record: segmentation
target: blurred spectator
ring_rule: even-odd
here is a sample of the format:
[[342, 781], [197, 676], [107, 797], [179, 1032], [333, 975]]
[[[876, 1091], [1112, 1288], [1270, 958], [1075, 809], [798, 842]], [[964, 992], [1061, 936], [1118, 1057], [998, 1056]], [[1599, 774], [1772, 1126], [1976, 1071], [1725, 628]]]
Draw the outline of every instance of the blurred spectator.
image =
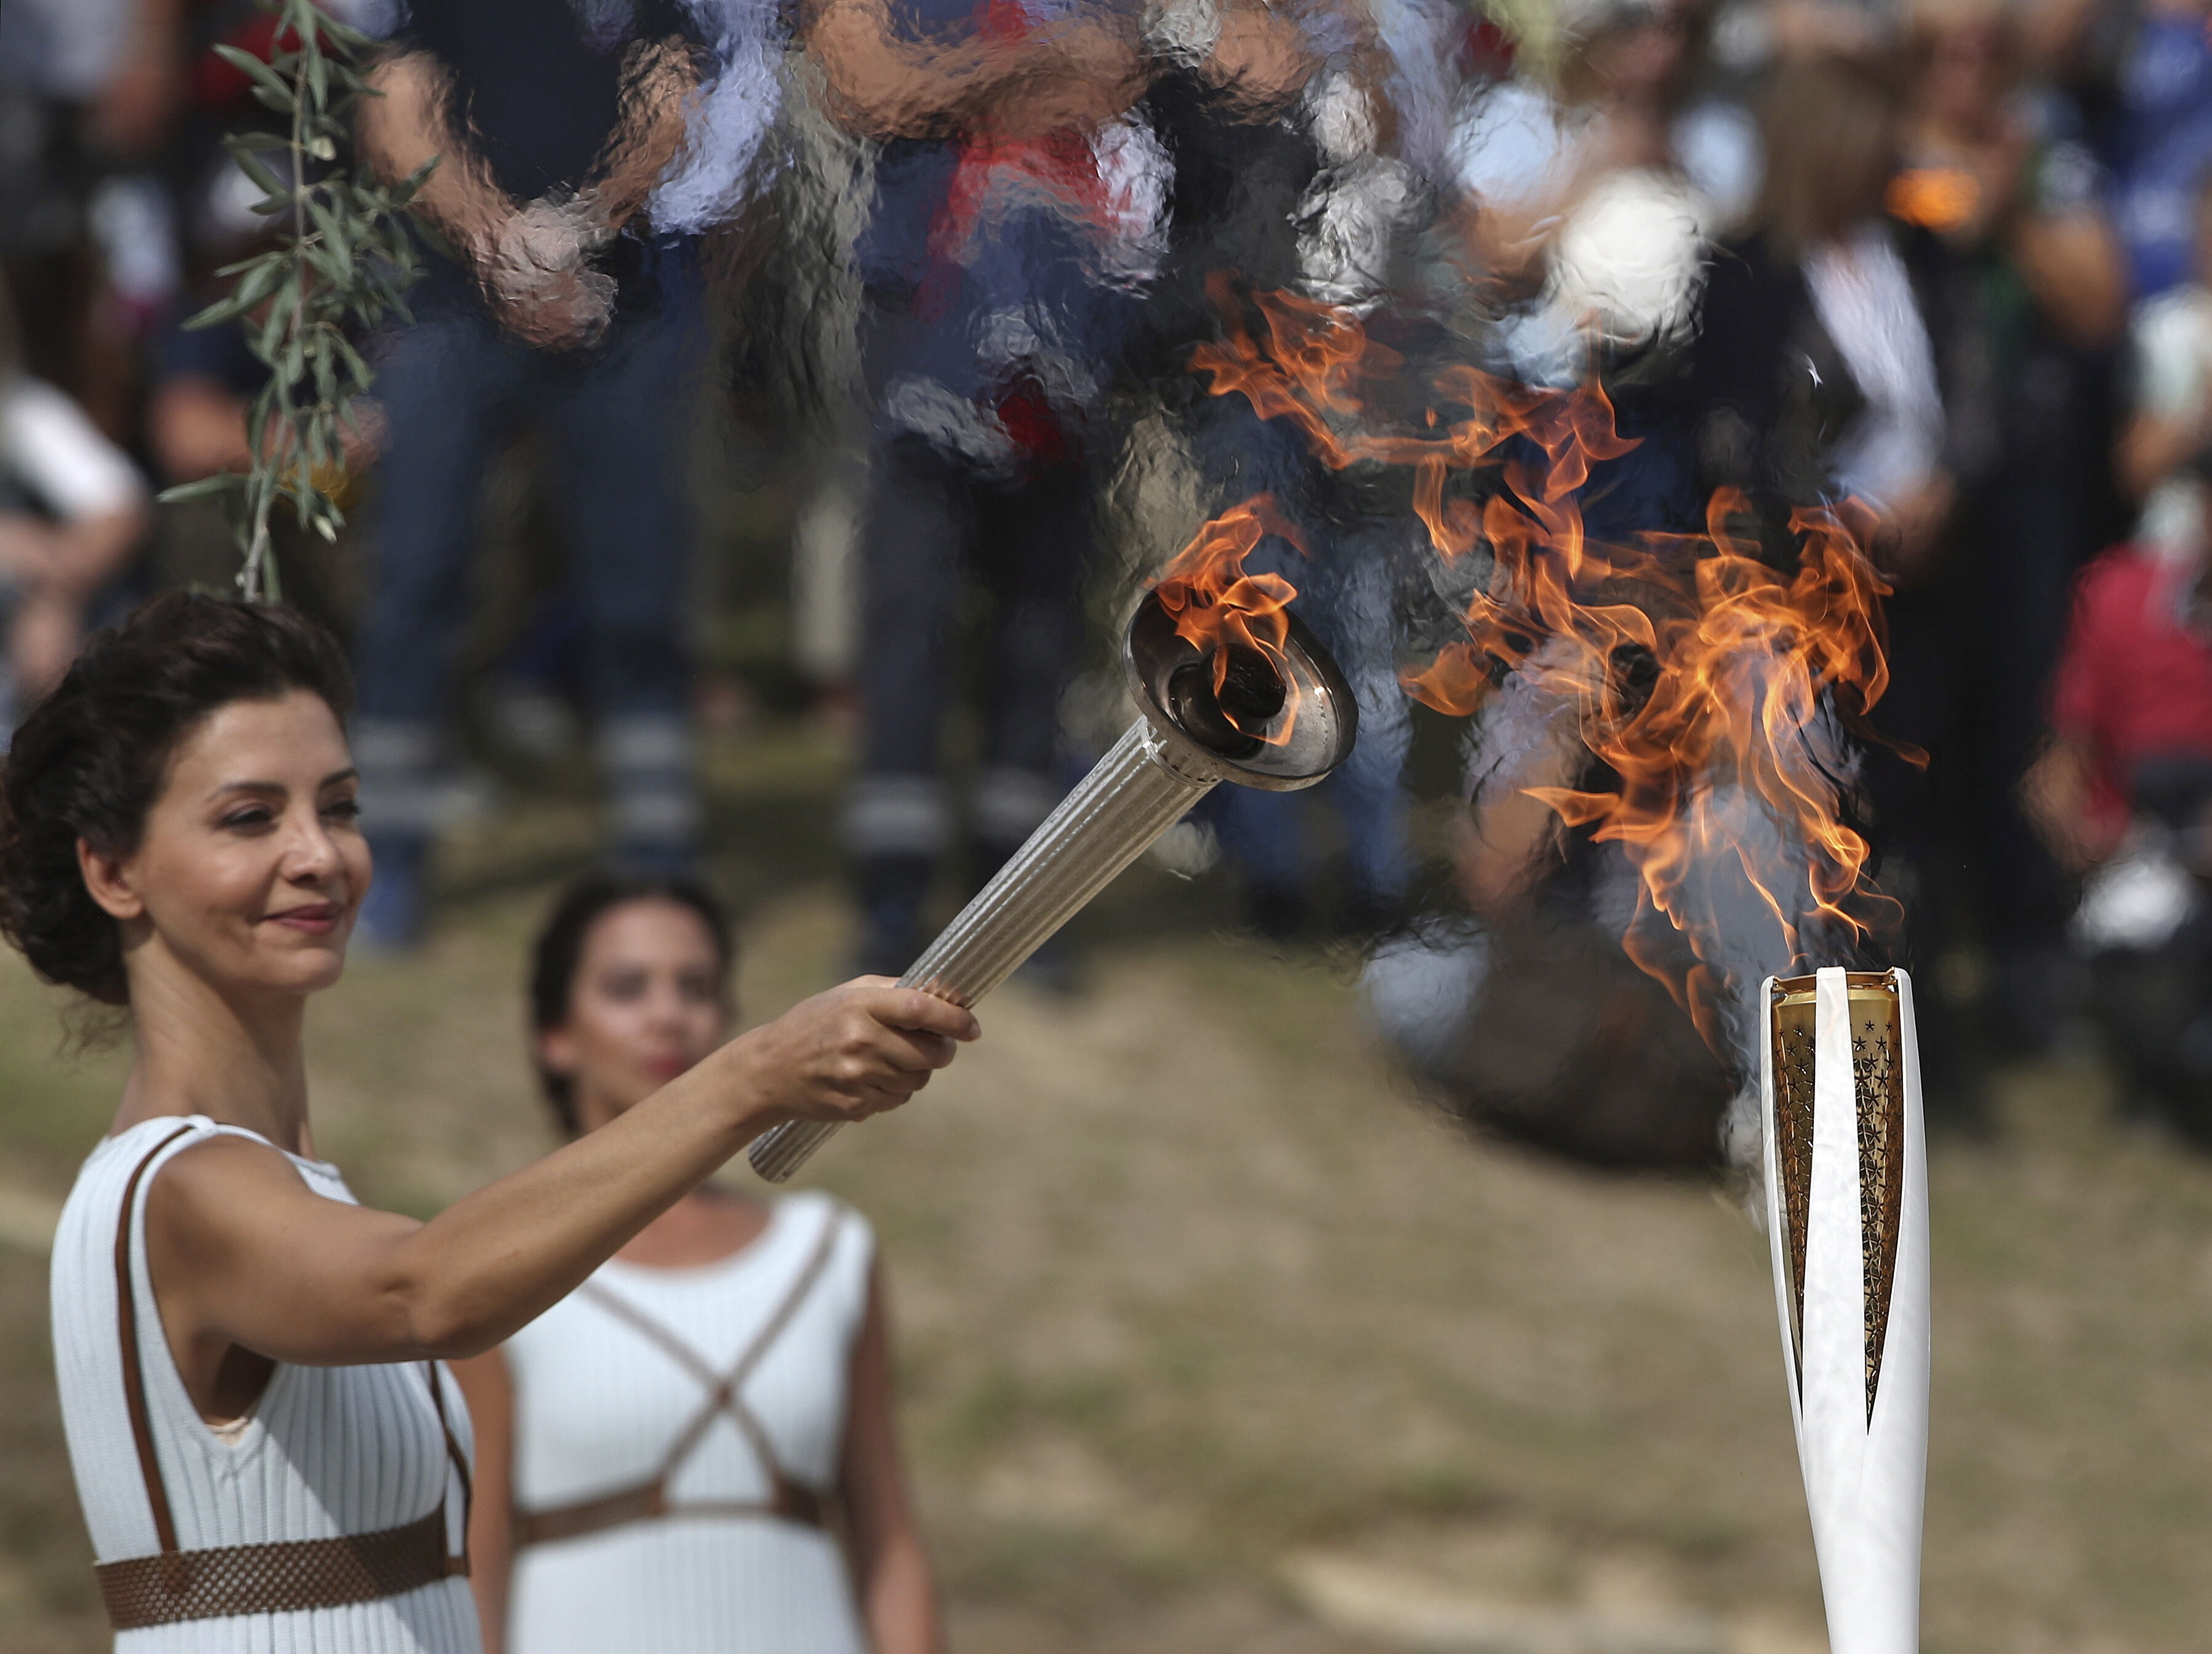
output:
[[2074, 930], [2092, 963], [2095, 1011], [2124, 1086], [2124, 1111], [2136, 1121], [2174, 1128], [2212, 1148], [2212, 909], [2204, 885], [2212, 874], [2212, 589], [2202, 532], [2121, 546], [2104, 554], [2082, 576], [2051, 703], [2053, 742], [2032, 774], [2027, 795], [2056, 851], [2089, 878]]
[[268, 379], [268, 368], [252, 351], [243, 326], [234, 324], [203, 330], [177, 329], [166, 339], [148, 418], [149, 444], [167, 480], [174, 484], [248, 470], [252, 457], [247, 424], [251, 403]]
[[175, 289], [177, 253], [165, 196], [147, 167], [158, 165], [178, 105], [183, 76], [178, 0], [12, 0], [0, 9], [0, 257], [20, 315], [25, 356], [31, 373], [70, 395], [112, 438], [123, 438], [131, 415], [133, 353]]
[[[252, 463], [247, 424], [252, 403], [266, 383], [269, 370], [248, 345], [244, 321], [200, 330], [172, 327], [164, 336], [150, 367], [145, 424], [147, 445], [166, 484], [176, 485], [223, 473], [244, 473]], [[335, 547], [301, 530], [288, 508], [280, 505], [270, 518], [270, 536], [283, 597], [342, 638], [351, 636], [357, 606], [350, 572], [353, 530], [349, 525]], [[156, 582], [221, 586], [235, 576], [240, 554], [226, 514], [209, 502], [186, 502], [166, 507], [152, 560]], [[358, 430], [340, 427], [347, 466], [318, 479], [343, 508], [350, 511], [359, 503], [361, 478], [374, 460], [382, 425], [376, 404], [364, 402], [354, 410]]]
[[1935, 239], [1939, 378], [1946, 388], [1945, 451], [1959, 498], [1944, 534], [1893, 565], [1899, 590], [1888, 605], [1893, 686], [1876, 717], [1882, 730], [1932, 755], [1924, 771], [1877, 753], [1867, 772], [1885, 844], [1915, 874], [1914, 950], [1923, 962], [1969, 944], [1985, 947], [1993, 969], [1974, 1019], [1947, 1041], [1955, 1052], [2002, 1057], [2034, 1051], [2051, 1037], [2069, 974], [2062, 930], [2072, 893], [2020, 809], [2017, 788], [2043, 737], [2042, 706], [2064, 625], [2069, 583], [2084, 560], [2109, 538], [2112, 347], [2124, 314], [2126, 283], [2120, 250], [2100, 203], [2102, 176], [2057, 101], [2024, 85], [2019, 29], [2007, 11], [1969, 0], [1916, 15], [1909, 33], [1911, 78], [1903, 166], [1888, 194], [1895, 215]]
[[694, 856], [699, 827], [684, 608], [689, 543], [683, 467], [685, 368], [697, 354], [698, 282], [686, 245], [649, 238], [642, 218], [650, 193], [679, 154], [698, 70], [680, 13], [647, 0], [581, 9], [554, 0], [455, 0], [418, 9], [374, 78], [381, 96], [363, 102], [362, 147], [387, 178], [441, 158], [416, 205], [460, 262], [436, 256], [410, 302], [417, 319], [380, 342], [377, 390], [388, 431], [372, 535], [374, 588], [359, 635], [360, 706], [355, 736], [380, 875], [361, 922], [370, 939], [396, 947], [413, 940], [423, 916], [425, 857], [436, 822], [435, 772], [465, 602], [480, 482], [492, 443], [526, 424], [550, 439], [572, 585], [587, 622], [586, 676], [619, 858], [646, 870], [680, 871]]
[[2172, 1127], [2212, 1146], [2212, 925], [2200, 880], [2212, 863], [2212, 593], [2207, 593], [2208, 500], [2212, 484], [2212, 179], [2197, 187], [2193, 279], [2142, 306], [2131, 324], [2135, 408], [2118, 448], [2121, 481], [2144, 502], [2132, 542], [2110, 550], [2081, 575], [2051, 704], [2052, 740], [2030, 775], [2025, 796], [2055, 853], [2087, 882], [2074, 924], [2075, 941], [2091, 958], [2094, 1009], [2126, 1086], [2124, 1111], [2141, 1123]]
[[[248, 335], [266, 313], [265, 303], [248, 317], [202, 329], [184, 324], [193, 310], [228, 291], [228, 283], [210, 276], [196, 285], [196, 295], [162, 332], [148, 363], [144, 425], [145, 445], [165, 484], [178, 485], [225, 473], [243, 473], [252, 462], [247, 425], [252, 404], [269, 382], [270, 370], [252, 348]], [[281, 505], [270, 517], [270, 536], [284, 597], [343, 639], [350, 637], [357, 606], [350, 579], [357, 549], [350, 524], [334, 546], [299, 528], [295, 515]], [[235, 578], [240, 556], [228, 512], [216, 501], [185, 501], [163, 508], [149, 554], [149, 573], [155, 584], [222, 586]], [[227, 161], [189, 212], [197, 264], [213, 267], [244, 261], [272, 245], [271, 220], [251, 210], [261, 190]], [[317, 478], [344, 510], [354, 509], [361, 477], [374, 457], [380, 426], [377, 405], [363, 398], [352, 409], [353, 423], [339, 426], [346, 464]], [[281, 174], [288, 169], [281, 156], [264, 161]]]
[[2192, 280], [2140, 306], [2131, 322], [2133, 411], [2118, 445], [2118, 469], [2127, 492], [2142, 501], [2142, 515], [2136, 536], [2140, 542], [2189, 551], [2203, 543], [2207, 534], [2203, 460], [2212, 449], [2212, 173], [2206, 174], [2196, 190]]
[[1996, 0], [1946, 0], [1915, 17], [1909, 35], [1910, 84], [1902, 167], [1889, 191], [1889, 205], [1899, 218], [1929, 229], [1971, 259], [2000, 262], [2051, 331], [2069, 342], [2092, 347], [2111, 342], [2126, 303], [2125, 277], [2114, 234], [2099, 202], [2106, 181], [2063, 100], [2026, 84], [2024, 49], [2017, 23]]
[[1580, 330], [1590, 325], [1601, 338], [1625, 344], [1684, 330], [1695, 291], [1700, 237], [1738, 227], [1752, 206], [1761, 168], [1757, 134], [1747, 111], [1699, 90], [1707, 10], [1694, 0], [1595, 0], [1562, 19], [1575, 44], [1552, 89], [1524, 75], [1478, 90], [1463, 108], [1452, 141], [1457, 184], [1474, 202], [1474, 234], [1481, 267], [1508, 288], [1547, 285], [1547, 303], [1535, 315], [1537, 335], [1517, 342], [1516, 354], [1535, 376], [1564, 384], [1582, 367]]
[[1400, 785], [1411, 729], [1396, 675], [1395, 580], [1420, 532], [1401, 497], [1327, 468], [1289, 421], [1261, 419], [1243, 396], [1211, 397], [1185, 367], [1190, 346], [1220, 336], [1223, 303], [1246, 304], [1251, 294], [1285, 293], [1332, 305], [1403, 344], [1407, 251], [1428, 221], [1447, 147], [1449, 21], [1418, 6], [1317, 5], [1302, 9], [1232, 8], [1206, 48], [1170, 51], [1146, 99], [1172, 167], [1163, 274], [1146, 313], [1149, 352], [1199, 473], [1204, 508], [1216, 512], [1264, 493], [1303, 535], [1305, 553], [1272, 536], [1247, 560], [1248, 570], [1280, 572], [1299, 590], [1295, 607], [1344, 669], [1359, 705], [1361, 738], [1343, 767], [1312, 792], [1296, 796], [1223, 788], [1200, 808], [1243, 878], [1245, 922], [1273, 941], [1305, 938], [1322, 916], [1308, 830], [1316, 810], [1328, 809], [1340, 827], [1345, 879], [1334, 923], [1349, 934], [1368, 933], [1401, 916], [1412, 869]]
[[1894, 45], [1899, 32], [1899, 7], [1888, 0], [1770, 0], [1765, 7], [1746, 6], [1744, 11], [1764, 9], [1767, 15], [1750, 26], [1764, 33], [1775, 62], [1808, 61], [1832, 55], [1876, 59]]
[[[1950, 257], [1930, 230], [1883, 216], [1883, 200], [1897, 166], [1901, 107], [1895, 84], [1873, 64], [1831, 57], [1784, 65], [1775, 74], [1764, 112], [1766, 168], [1755, 233], [1722, 250], [1709, 271], [1694, 377], [1698, 460], [1708, 486], [1744, 489], [1771, 560], [1786, 567], [1796, 559], [1790, 512], [1853, 495], [1876, 513], [1876, 559], [1908, 586], [1937, 566], [1959, 492], [1945, 414], [1964, 389], [1942, 369], [1956, 369], [1958, 327]], [[1912, 963], [1932, 966], [1960, 869], [1936, 786], [1964, 772], [1952, 751], [1925, 773], [1885, 748], [1869, 752], [1866, 780], [1876, 806], [1881, 882], [1905, 904]], [[1947, 669], [1976, 629], [1942, 604], [1948, 585], [1924, 597], [1902, 596], [1891, 605], [1891, 685], [1875, 719], [1886, 735], [1928, 745], [1959, 731], [1959, 683]], [[1942, 996], [1931, 993], [1923, 1013], [1923, 1069], [1931, 1119], [1979, 1119], [1957, 1031], [1943, 1024]]]
[[2212, 49], [2205, 0], [2142, 0], [2131, 6], [2108, 1], [2053, 9], [2059, 20], [2045, 27], [2062, 54], [2075, 50], [2109, 19], [2118, 26], [2119, 38], [2106, 148], [2115, 178], [2115, 215], [2136, 298], [2150, 298], [2186, 279], [2191, 265], [2193, 188], [2212, 159]]
[[1892, 82], [1872, 65], [1832, 57], [1784, 67], [1776, 74], [1763, 111], [1765, 171], [1753, 233], [1721, 248], [1706, 276], [1695, 375], [1698, 458], [1707, 485], [1742, 488], [1760, 504], [1771, 530], [1794, 508], [1855, 494], [1880, 512], [1887, 558], [1905, 566], [1924, 562], [1949, 512], [1955, 490], [1943, 460], [1943, 401], [1929, 323], [1937, 253], [1929, 237], [1885, 220], [1881, 204], [1897, 161], [1899, 100]]
[[[1308, 557], [1272, 536], [1245, 562], [1249, 573], [1280, 572], [1299, 589], [1292, 609], [1312, 627], [1352, 685], [1359, 718], [1359, 739], [1338, 770], [1313, 790], [1279, 794], [1250, 788], [1222, 788], [1200, 808], [1244, 880], [1243, 920], [1255, 933], [1275, 942], [1308, 942], [1324, 930], [1364, 941], [1404, 920], [1413, 869], [1401, 781], [1411, 739], [1409, 712], [1395, 663], [1395, 575], [1418, 529], [1400, 517], [1359, 508], [1340, 496], [1328, 500], [1330, 519], [1316, 526], [1316, 556]], [[1314, 814], [1324, 809], [1334, 815], [1340, 832], [1341, 881], [1334, 909], [1324, 910], [1310, 829]]]
[[1692, 1170], [1711, 1166], [1720, 1155], [1719, 1123], [1735, 1086], [1729, 1073], [1647, 964], [1689, 965], [1681, 939], [1659, 927], [1640, 926], [1638, 964], [1620, 945], [1641, 911], [1638, 875], [1617, 843], [1598, 843], [1588, 828], [1570, 829], [1528, 788], [1581, 785], [1597, 779], [1571, 699], [1539, 682], [1542, 667], [1563, 667], [1570, 652], [1553, 645], [1553, 657], [1504, 681], [1468, 730], [1471, 796], [1454, 851], [1455, 880], [1480, 926], [1435, 924], [1391, 940], [1376, 952], [1364, 977], [1370, 1012], [1405, 1063], [1457, 1112], [1487, 1129], [1583, 1161], [1606, 1166]]
[[1127, 114], [1140, 88], [1134, 18], [1101, 3], [1032, 11], [1006, 0], [823, 0], [806, 19], [808, 47], [826, 72], [832, 112], [852, 130], [882, 141], [870, 213], [854, 251], [866, 294], [861, 360], [872, 409], [871, 490], [860, 530], [863, 621], [859, 669], [861, 751], [843, 825], [862, 906], [861, 969], [896, 976], [920, 951], [924, 904], [937, 869], [955, 842], [955, 814], [939, 749], [952, 688], [953, 646], [963, 595], [973, 579], [989, 600], [980, 769], [972, 801], [973, 883], [988, 876], [1046, 816], [1061, 794], [1059, 706], [1079, 645], [1081, 589], [1091, 552], [1097, 418], [1129, 325], [1129, 286], [1145, 270], [1144, 238], [1157, 209], [1150, 132]]
[[1695, 396], [1686, 378], [1711, 240], [1742, 230], [1756, 203], [1765, 164], [1756, 122], [1713, 55], [1712, 8], [1702, 0], [1607, 0], [1568, 11], [1575, 48], [1549, 91], [1527, 77], [1485, 88], [1467, 102], [1457, 132], [1458, 180], [1474, 211], [1474, 242], [1483, 275], [1530, 301], [1507, 308], [1497, 326], [1499, 357], [1515, 377], [1557, 387], [1601, 380], [1630, 451], [1602, 463], [1581, 495], [1587, 530], [1604, 538], [1698, 530], [1706, 505], [1692, 441]]
[[119, 572], [146, 525], [149, 503], [137, 472], [63, 391], [23, 371], [13, 309], [0, 289], [0, 626], [4, 626], [4, 663], [0, 663], [0, 740], [12, 730], [22, 705], [52, 688], [73, 659], [86, 627], [87, 610], [97, 591]]

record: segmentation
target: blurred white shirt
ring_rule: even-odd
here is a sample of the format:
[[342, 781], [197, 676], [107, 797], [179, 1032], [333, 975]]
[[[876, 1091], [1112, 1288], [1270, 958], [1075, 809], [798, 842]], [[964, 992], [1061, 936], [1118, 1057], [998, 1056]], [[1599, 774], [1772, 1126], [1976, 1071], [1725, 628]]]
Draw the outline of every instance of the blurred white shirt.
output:
[[[2172, 290], [2139, 307], [2130, 324], [2137, 411], [2170, 420], [2201, 425], [2212, 402], [2212, 290], [2193, 282]], [[2147, 546], [2177, 554], [2197, 555], [2208, 542], [2204, 483], [2192, 476], [2176, 476], [2156, 483], [2147, 496], [2137, 525], [2137, 538]]]
[[1869, 224], [1845, 241], [1824, 244], [1805, 257], [1802, 270], [1816, 313], [1866, 401], [1866, 407], [1838, 445], [1834, 465], [1842, 491], [1884, 507], [1897, 504], [1935, 470], [1939, 463], [1943, 415], [1932, 349], [1905, 269], [1885, 231]]
[[20, 374], [0, 390], [0, 465], [9, 480], [58, 519], [71, 522], [131, 508], [143, 500], [145, 490], [138, 473], [127, 457], [102, 434], [73, 400], [54, 385]]

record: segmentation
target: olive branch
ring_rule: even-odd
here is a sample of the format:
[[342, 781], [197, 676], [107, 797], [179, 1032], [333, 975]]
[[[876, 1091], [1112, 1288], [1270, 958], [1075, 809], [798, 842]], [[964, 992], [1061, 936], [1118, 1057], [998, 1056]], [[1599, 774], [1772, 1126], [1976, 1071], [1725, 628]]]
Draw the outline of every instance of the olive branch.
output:
[[[343, 431], [361, 435], [352, 405], [374, 377], [348, 335], [394, 312], [407, 315], [403, 295], [417, 274], [404, 211], [437, 162], [434, 158], [397, 185], [382, 185], [364, 163], [343, 169], [337, 161], [350, 136], [344, 115], [356, 97], [380, 95], [359, 70], [374, 40], [319, 11], [313, 0], [256, 0], [279, 19], [270, 62], [228, 44], [213, 48], [251, 80], [253, 97], [289, 120], [289, 136], [256, 130], [227, 136], [224, 147], [263, 197], [252, 210], [282, 223], [276, 246], [216, 272], [237, 278], [229, 294], [184, 324], [197, 330], [248, 318], [249, 346], [270, 373], [248, 413], [249, 470], [204, 478], [163, 492], [163, 502], [222, 496], [229, 508], [243, 559], [237, 585], [246, 601], [276, 601], [280, 593], [269, 524], [278, 500], [291, 501], [301, 525], [332, 542], [345, 517], [331, 491], [344, 465]], [[267, 163], [270, 155], [289, 160], [289, 178]]]

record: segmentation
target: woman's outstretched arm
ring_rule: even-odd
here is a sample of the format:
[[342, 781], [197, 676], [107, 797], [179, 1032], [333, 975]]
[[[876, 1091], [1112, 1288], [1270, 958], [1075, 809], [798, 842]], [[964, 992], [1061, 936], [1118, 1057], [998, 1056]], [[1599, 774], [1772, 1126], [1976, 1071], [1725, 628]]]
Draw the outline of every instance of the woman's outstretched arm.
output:
[[824, 993], [736, 1039], [611, 1124], [463, 1199], [427, 1223], [318, 1197], [276, 1150], [234, 1136], [220, 1136], [179, 1154], [155, 1179], [147, 1202], [149, 1257], [164, 1327], [188, 1387], [203, 1406], [219, 1391], [218, 1372], [235, 1348], [275, 1360], [308, 1365], [349, 1365], [472, 1355], [494, 1347], [568, 1294], [640, 1229], [768, 1128], [793, 1118], [859, 1120], [904, 1102], [978, 1030], [970, 1013], [917, 991], [866, 978]]

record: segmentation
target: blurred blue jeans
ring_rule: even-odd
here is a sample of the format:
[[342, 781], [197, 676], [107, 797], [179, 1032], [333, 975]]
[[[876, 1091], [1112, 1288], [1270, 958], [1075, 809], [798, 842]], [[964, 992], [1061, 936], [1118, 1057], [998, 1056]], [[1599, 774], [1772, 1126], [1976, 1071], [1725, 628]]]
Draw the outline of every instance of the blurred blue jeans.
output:
[[[1265, 492], [1306, 537], [1310, 558], [1273, 536], [1264, 540], [1245, 564], [1250, 572], [1279, 571], [1299, 590], [1292, 609], [1333, 655], [1352, 688], [1359, 716], [1358, 738], [1346, 762], [1310, 795], [1335, 812], [1343, 828], [1353, 929], [1385, 918], [1401, 904], [1411, 882], [1412, 863], [1401, 784], [1411, 740], [1410, 710], [1398, 676], [1394, 584], [1418, 524], [1408, 518], [1360, 510], [1285, 420], [1261, 421], [1240, 397], [1223, 397], [1200, 402], [1189, 410], [1186, 428], [1194, 462], [1219, 507]], [[1225, 785], [1200, 807], [1214, 823], [1224, 852], [1241, 869], [1257, 902], [1294, 911], [1309, 906], [1315, 861], [1305, 844], [1306, 797]]]
[[[1398, 678], [1389, 594], [1395, 564], [1386, 551], [1358, 543], [1366, 536], [1354, 534], [1332, 549], [1327, 560], [1303, 566], [1293, 551], [1284, 566], [1301, 591], [1293, 609], [1330, 651], [1352, 687], [1359, 717], [1358, 740], [1341, 766], [1312, 791], [1338, 815], [1344, 835], [1350, 895], [1361, 925], [1390, 913], [1406, 895], [1412, 872], [1401, 781], [1412, 736], [1408, 704]], [[1231, 786], [1220, 789], [1216, 827], [1223, 846], [1256, 889], [1272, 895], [1304, 898], [1313, 870], [1301, 823], [1302, 796]]]
[[1079, 465], [1043, 467], [1014, 478], [992, 478], [911, 433], [878, 441], [873, 453], [871, 502], [860, 538], [865, 597], [859, 682], [863, 715], [858, 769], [846, 802], [842, 834], [854, 865], [864, 924], [862, 968], [896, 975], [920, 949], [923, 904], [936, 868], [955, 845], [956, 810], [939, 763], [943, 728], [958, 691], [954, 650], [963, 603], [974, 585], [990, 599], [977, 708], [983, 742], [969, 820], [977, 883], [1016, 850], [1061, 798], [1060, 702], [1080, 644], [1082, 591], [1092, 539], [1091, 472]]
[[440, 736], [451, 704], [455, 655], [465, 627], [482, 477], [495, 444], [527, 428], [546, 437], [568, 593], [584, 616], [583, 679], [609, 791], [617, 857], [659, 871], [683, 869], [695, 854], [699, 826], [687, 628], [690, 536], [684, 476], [686, 369], [698, 359], [700, 312], [696, 294], [678, 288], [651, 311], [618, 313], [601, 346], [587, 351], [550, 353], [520, 343], [473, 305], [441, 305], [386, 339], [374, 386], [388, 423], [372, 532], [374, 591], [358, 639], [355, 753], [364, 779], [365, 824], [379, 858], [404, 878], [436, 829]]

